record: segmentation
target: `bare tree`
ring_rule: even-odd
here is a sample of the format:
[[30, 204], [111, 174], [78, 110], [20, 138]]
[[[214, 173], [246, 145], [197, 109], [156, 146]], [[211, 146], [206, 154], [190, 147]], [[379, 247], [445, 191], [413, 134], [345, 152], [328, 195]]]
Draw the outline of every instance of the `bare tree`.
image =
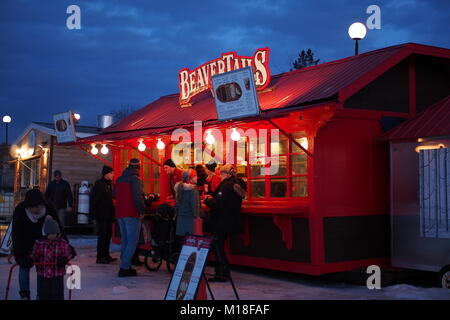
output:
[[110, 113], [113, 117], [113, 119], [114, 123], [115, 123], [123, 119], [129, 115], [130, 114], [137, 110], [136, 106], [130, 105], [121, 105], [121, 107], [110, 111]]

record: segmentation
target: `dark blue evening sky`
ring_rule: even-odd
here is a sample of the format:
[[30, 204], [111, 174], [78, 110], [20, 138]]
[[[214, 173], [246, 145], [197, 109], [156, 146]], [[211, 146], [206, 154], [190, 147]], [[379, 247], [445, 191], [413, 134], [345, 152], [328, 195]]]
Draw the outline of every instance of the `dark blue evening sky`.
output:
[[[10, 141], [16, 139], [30, 121], [52, 121], [52, 114], [70, 109], [82, 115], [81, 125], [94, 125], [96, 116], [127, 105], [142, 107], [160, 96], [177, 92], [177, 72], [184, 67], [192, 69], [209, 60], [219, 57], [222, 52], [235, 51], [240, 55], [252, 55], [256, 48], [268, 46], [271, 50], [270, 65], [272, 74], [288, 71], [291, 63], [302, 49], [312, 48], [317, 58], [324, 62], [353, 55], [353, 41], [349, 39], [347, 29], [352, 22], [359, 21], [365, 22], [369, 16], [365, 9], [374, 3], [381, 8], [381, 30], [369, 30], [360, 47], [363, 52], [407, 42], [413, 42], [449, 48], [450, 4], [448, 0], [419, 1], [413, 0], [380, 1], [262, 0], [182, 1], [70, 0], [0, 0], [0, 115], [9, 114], [13, 119], [10, 129]], [[66, 27], [67, 7], [73, 3], [81, 8], [81, 30], [70, 30]], [[4, 129], [2, 124], [0, 140], [4, 142]]]

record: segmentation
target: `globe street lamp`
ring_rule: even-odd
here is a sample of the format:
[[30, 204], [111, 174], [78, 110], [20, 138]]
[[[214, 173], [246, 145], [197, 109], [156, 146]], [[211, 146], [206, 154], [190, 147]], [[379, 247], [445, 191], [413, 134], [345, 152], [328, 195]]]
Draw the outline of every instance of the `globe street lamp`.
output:
[[362, 39], [366, 36], [367, 31], [365, 26], [363, 23], [359, 22], [354, 22], [356, 23], [351, 24], [348, 30], [348, 33], [351, 39], [355, 40], [355, 55], [358, 55], [358, 41]]
[[3, 118], [3, 122], [5, 123], [6, 129], [6, 144], [8, 144], [8, 125], [11, 121], [12, 120], [10, 116], [9, 115], [5, 115]]

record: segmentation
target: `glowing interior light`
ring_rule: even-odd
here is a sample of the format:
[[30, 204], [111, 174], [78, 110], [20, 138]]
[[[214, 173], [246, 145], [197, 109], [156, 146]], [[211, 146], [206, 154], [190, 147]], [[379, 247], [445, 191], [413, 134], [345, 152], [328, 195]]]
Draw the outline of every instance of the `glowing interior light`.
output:
[[307, 150], [308, 148], [308, 139], [305, 137], [300, 139], [300, 144], [303, 148]]
[[240, 133], [239, 133], [236, 128], [231, 129], [233, 130], [231, 134], [231, 139], [234, 141], [239, 141], [241, 136], [240, 137]]
[[206, 143], [211, 145], [214, 144], [215, 140], [214, 136], [212, 135], [210, 129], [208, 132], [207, 130], [207, 135], [205, 141], [206, 139]]
[[157, 145], [157, 149], [162, 150], [165, 148], [165, 144], [159, 137], [158, 140], [156, 147]]
[[97, 155], [99, 151], [95, 144], [93, 144], [92, 143], [91, 154], [96, 155]]
[[20, 157], [23, 158], [27, 158], [28, 154], [27, 150], [23, 148], [22, 147], [19, 151]]
[[429, 145], [417, 146], [415, 149], [415, 150], [418, 154], [421, 150], [429, 150], [436, 149], [445, 148], [447, 147], [443, 144], [439, 144], [435, 145]]
[[140, 142], [138, 146], [138, 150], [142, 152], [146, 150], [146, 146], [141, 139]]
[[109, 150], [106, 145], [107, 144], [103, 144], [103, 147], [101, 149], [101, 153], [105, 155], [108, 154]]

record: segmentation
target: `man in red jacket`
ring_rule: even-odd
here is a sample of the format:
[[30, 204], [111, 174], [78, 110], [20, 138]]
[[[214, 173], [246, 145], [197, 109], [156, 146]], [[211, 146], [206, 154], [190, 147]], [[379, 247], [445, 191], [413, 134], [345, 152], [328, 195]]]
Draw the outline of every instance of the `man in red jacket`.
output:
[[144, 213], [145, 209], [142, 186], [142, 182], [139, 178], [139, 174], [140, 164], [138, 159], [134, 158], [130, 160], [128, 167], [117, 180], [115, 186], [116, 210], [116, 217], [120, 228], [121, 238], [121, 249], [119, 277], [136, 276], [136, 270], [131, 267], [131, 260], [136, 249], [139, 236], [140, 216]]

